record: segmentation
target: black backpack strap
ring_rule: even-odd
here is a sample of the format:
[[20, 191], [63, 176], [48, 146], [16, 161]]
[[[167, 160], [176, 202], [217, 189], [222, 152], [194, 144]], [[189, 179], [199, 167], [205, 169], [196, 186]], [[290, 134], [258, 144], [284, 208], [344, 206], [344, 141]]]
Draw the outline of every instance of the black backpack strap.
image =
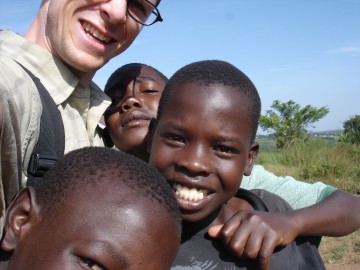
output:
[[107, 127], [101, 128], [98, 124], [97, 129], [98, 135], [99, 133], [101, 137], [105, 146], [106, 147], [110, 148], [114, 147], [114, 143], [113, 143], [108, 131]]
[[29, 164], [27, 172], [28, 172], [28, 181], [30, 181], [42, 178], [49, 169], [58, 159], [64, 155], [65, 141], [64, 127], [60, 112], [57, 107], [54, 101], [46, 89], [37, 77], [22, 65], [18, 63], [29, 75], [38, 89], [41, 99], [43, 109], [40, 121], [40, 130], [38, 142], [33, 151]]

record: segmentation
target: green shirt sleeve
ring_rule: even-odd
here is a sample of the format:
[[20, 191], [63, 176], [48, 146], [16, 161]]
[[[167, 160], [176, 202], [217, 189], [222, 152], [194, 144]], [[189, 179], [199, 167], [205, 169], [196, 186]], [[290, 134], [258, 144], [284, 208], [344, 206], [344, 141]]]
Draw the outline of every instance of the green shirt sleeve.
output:
[[290, 204], [293, 209], [297, 209], [309, 206], [317, 203], [325, 199], [338, 188], [328, 185], [321, 182], [317, 182], [312, 184], [297, 180], [289, 176], [278, 176], [268, 171], [266, 171], [264, 167], [260, 165], [254, 165], [252, 172], [250, 176], [244, 176], [242, 181], [240, 187], [246, 189], [263, 189], [278, 195], [280, 196]]

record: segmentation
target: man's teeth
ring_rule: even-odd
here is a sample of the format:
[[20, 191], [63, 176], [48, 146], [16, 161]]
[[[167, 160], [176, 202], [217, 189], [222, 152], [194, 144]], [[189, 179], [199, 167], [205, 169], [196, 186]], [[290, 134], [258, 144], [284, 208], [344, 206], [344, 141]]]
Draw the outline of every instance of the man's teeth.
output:
[[184, 199], [190, 201], [197, 201], [203, 199], [208, 193], [208, 191], [203, 189], [197, 190], [199, 189], [193, 188], [189, 188], [185, 186], [179, 185], [181, 184], [173, 184], [173, 187], [175, 190], [176, 195], [182, 199]]
[[83, 26], [84, 30], [92, 34], [92, 36], [93, 36], [99, 40], [105, 42], [105, 43], [109, 43], [111, 40], [112, 39], [100, 33], [99, 31], [89, 24], [85, 22], [84, 22], [82, 26]]

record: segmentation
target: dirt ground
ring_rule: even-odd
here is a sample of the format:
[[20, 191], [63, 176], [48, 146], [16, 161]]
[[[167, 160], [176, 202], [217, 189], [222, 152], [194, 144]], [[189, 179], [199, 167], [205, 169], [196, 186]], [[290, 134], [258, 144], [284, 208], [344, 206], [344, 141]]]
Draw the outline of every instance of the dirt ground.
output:
[[326, 269], [329, 270], [360, 270], [360, 264], [326, 264]]
[[334, 238], [330, 237], [323, 237], [320, 246], [319, 250], [322, 257], [325, 263], [327, 270], [360, 270], [360, 230], [357, 231], [347, 236], [343, 237]]

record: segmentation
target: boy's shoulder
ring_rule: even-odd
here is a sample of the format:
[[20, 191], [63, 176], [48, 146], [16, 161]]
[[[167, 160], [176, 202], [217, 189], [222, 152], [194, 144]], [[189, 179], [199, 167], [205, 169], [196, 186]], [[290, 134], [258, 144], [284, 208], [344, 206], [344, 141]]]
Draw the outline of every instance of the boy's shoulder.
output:
[[237, 196], [246, 200], [250, 203], [251, 203], [255, 210], [265, 211], [270, 212], [280, 212], [292, 210], [291, 206], [281, 197], [275, 194], [265, 190], [261, 189], [256, 189], [248, 190], [242, 189], [240, 188], [236, 195]]
[[292, 210], [291, 206], [287, 203], [284, 199], [277, 195], [262, 189], [256, 189], [250, 190], [239, 188], [236, 194], [228, 201], [227, 205], [231, 207], [234, 213], [240, 210], [252, 210], [270, 212], [282, 212]]

